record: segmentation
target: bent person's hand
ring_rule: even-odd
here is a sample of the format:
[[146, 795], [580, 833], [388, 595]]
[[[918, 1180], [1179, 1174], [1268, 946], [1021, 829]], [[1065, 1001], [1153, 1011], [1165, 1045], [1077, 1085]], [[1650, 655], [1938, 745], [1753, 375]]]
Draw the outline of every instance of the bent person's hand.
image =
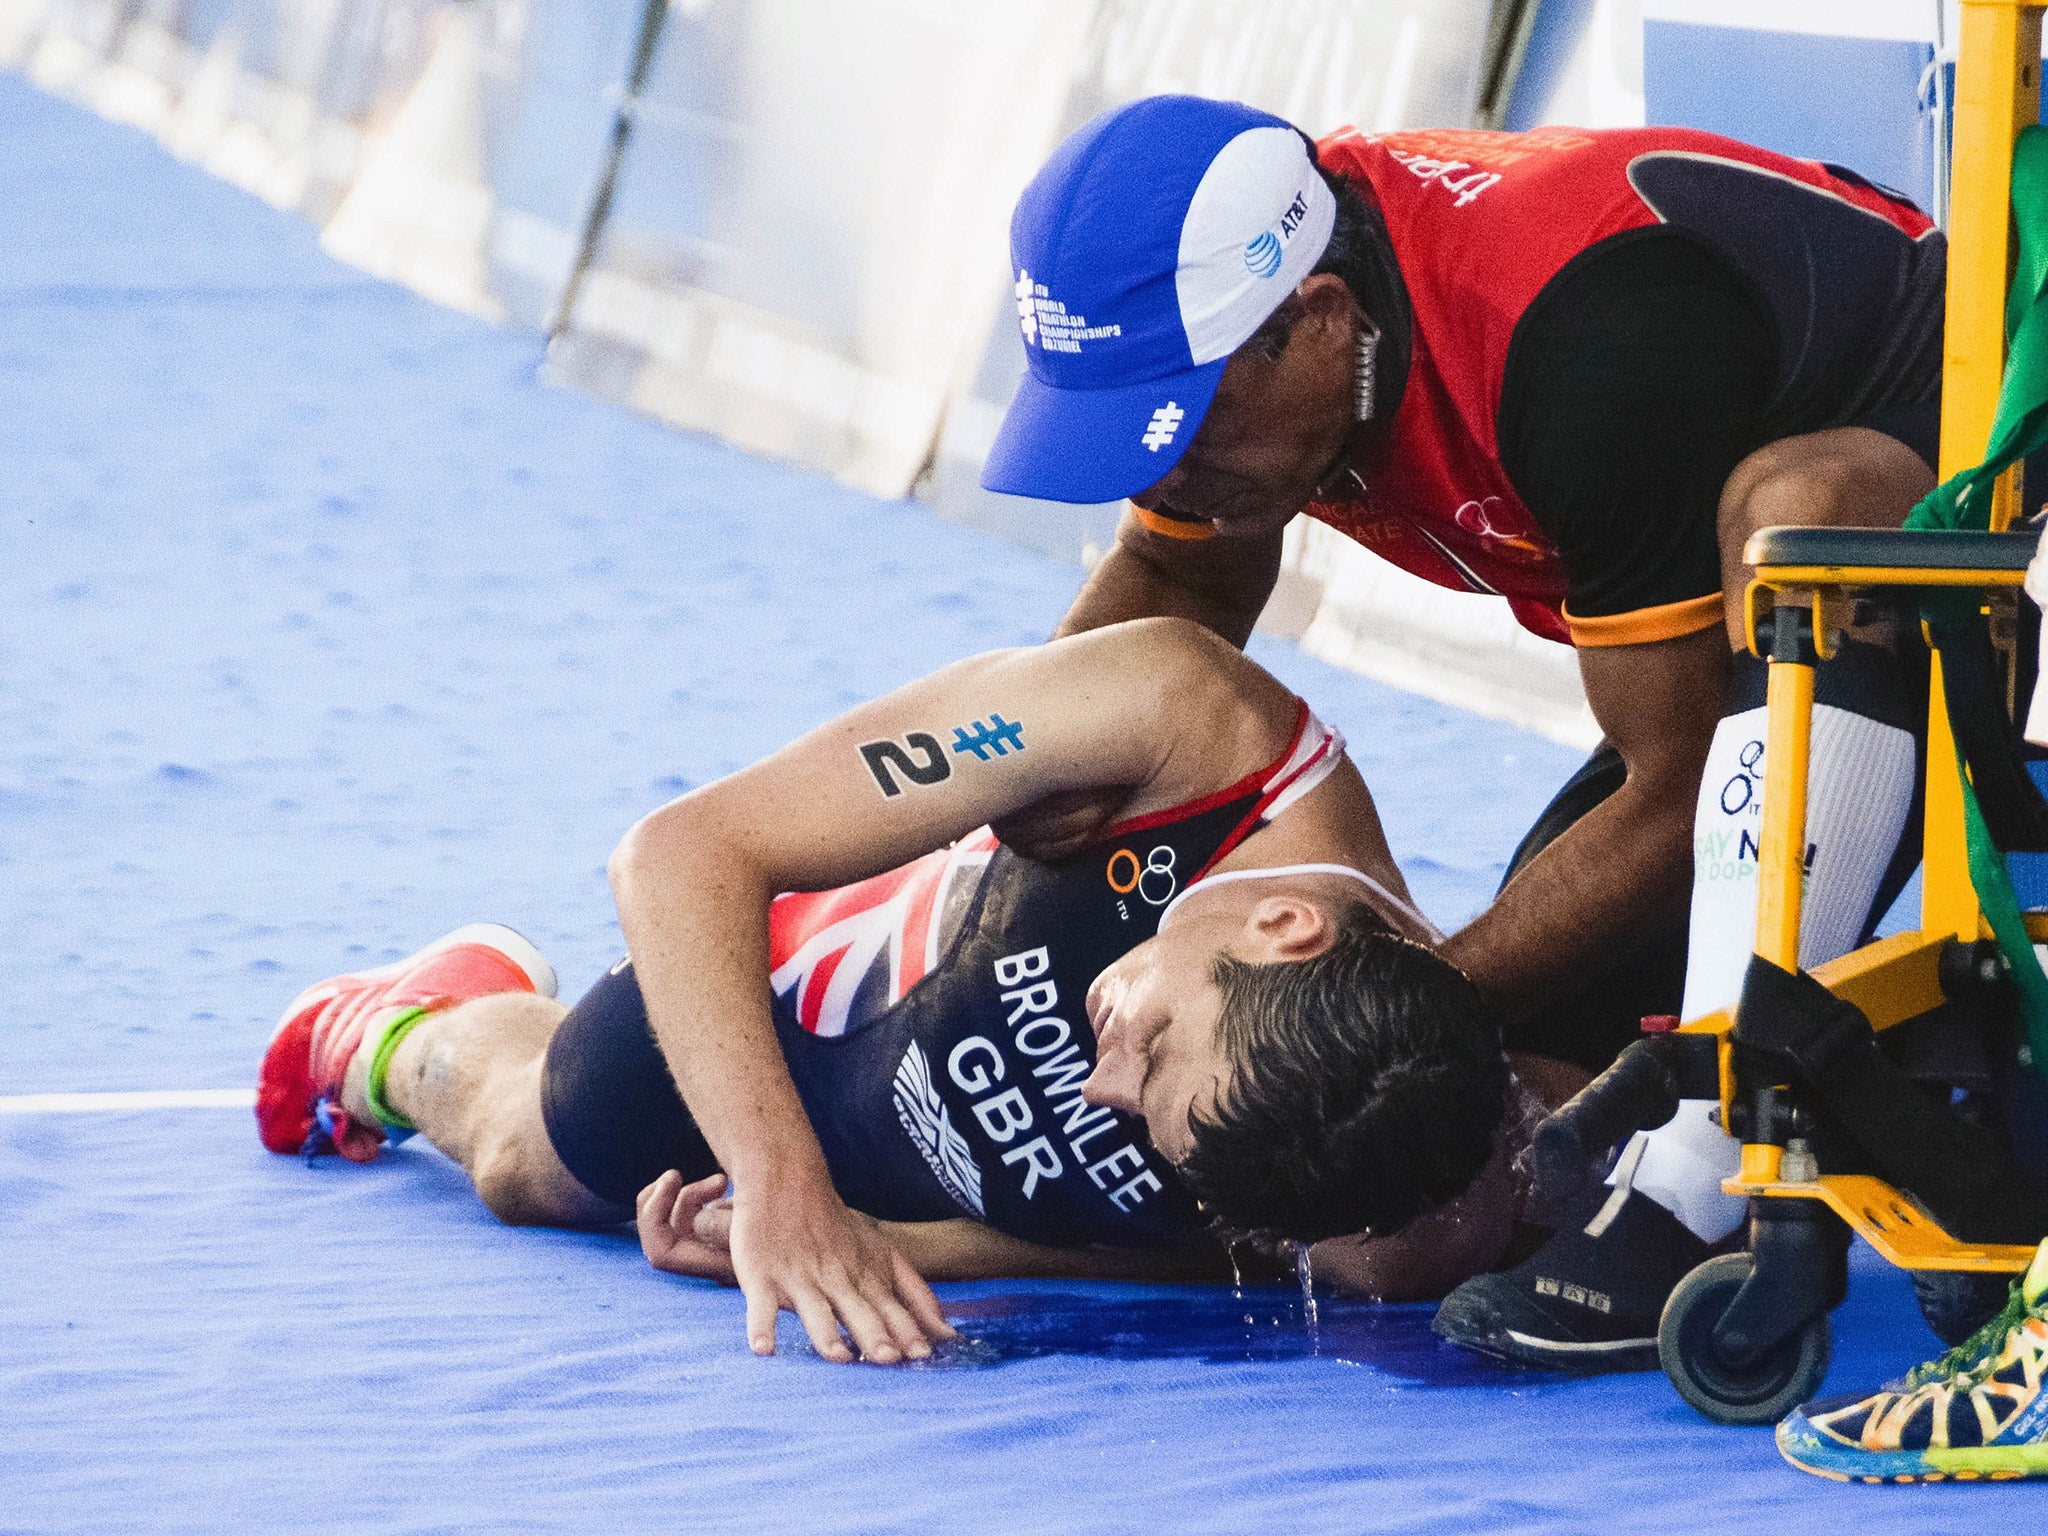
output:
[[688, 1277], [710, 1279], [726, 1285], [737, 1284], [727, 1244], [699, 1236], [699, 1219], [707, 1208], [722, 1202], [728, 1180], [722, 1172], [692, 1183], [685, 1183], [680, 1173], [672, 1169], [642, 1190], [636, 1201], [636, 1226], [644, 1255], [655, 1269]]
[[747, 1302], [746, 1323], [750, 1346], [757, 1355], [773, 1354], [777, 1316], [784, 1309], [797, 1313], [817, 1353], [841, 1364], [859, 1358], [886, 1365], [929, 1356], [932, 1342], [955, 1337], [928, 1285], [873, 1224], [847, 1208], [827, 1181], [794, 1178], [768, 1187], [736, 1187], [729, 1225], [730, 1260]]

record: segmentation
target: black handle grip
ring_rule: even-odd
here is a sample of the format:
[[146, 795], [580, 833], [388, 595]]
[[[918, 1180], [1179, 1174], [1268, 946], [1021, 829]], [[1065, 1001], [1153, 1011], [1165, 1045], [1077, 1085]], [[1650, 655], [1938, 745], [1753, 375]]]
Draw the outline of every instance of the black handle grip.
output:
[[1530, 1153], [1536, 1193], [1542, 1211], [1554, 1212], [1572, 1203], [1595, 1178], [1595, 1161], [1628, 1135], [1665, 1124], [1678, 1110], [1683, 1079], [1672, 1036], [1659, 1036], [1641, 1039], [1624, 1051], [1615, 1062], [1537, 1128]]

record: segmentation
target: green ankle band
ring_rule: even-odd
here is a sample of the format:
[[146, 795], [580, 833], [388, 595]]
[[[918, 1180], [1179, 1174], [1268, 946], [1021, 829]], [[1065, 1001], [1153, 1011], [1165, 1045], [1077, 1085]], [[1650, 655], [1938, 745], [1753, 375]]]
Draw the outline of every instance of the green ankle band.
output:
[[400, 1012], [387, 1023], [373, 1051], [368, 1073], [365, 1093], [369, 1108], [380, 1123], [390, 1130], [417, 1131], [417, 1126], [388, 1103], [385, 1092], [389, 1063], [398, 1046], [418, 1023], [432, 1015], [433, 1011], [426, 1007], [413, 1007]]

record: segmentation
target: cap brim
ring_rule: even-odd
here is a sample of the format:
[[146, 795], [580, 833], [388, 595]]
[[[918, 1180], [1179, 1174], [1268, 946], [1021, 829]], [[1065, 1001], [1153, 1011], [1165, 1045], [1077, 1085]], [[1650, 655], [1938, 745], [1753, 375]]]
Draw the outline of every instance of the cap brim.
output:
[[1153, 485], [1171, 471], [1195, 435], [1217, 389], [1227, 357], [1158, 379], [1120, 388], [1083, 390], [1052, 388], [1027, 371], [1006, 414], [983, 469], [981, 484], [991, 491], [1070, 503], [1099, 503], [1119, 500]]

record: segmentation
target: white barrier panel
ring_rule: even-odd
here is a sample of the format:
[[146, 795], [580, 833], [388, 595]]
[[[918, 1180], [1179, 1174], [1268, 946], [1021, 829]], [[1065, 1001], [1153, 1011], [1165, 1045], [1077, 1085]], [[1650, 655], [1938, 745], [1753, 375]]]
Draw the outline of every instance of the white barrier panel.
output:
[[[1066, 121], [1069, 128], [1114, 104], [1163, 91], [1245, 99], [1317, 135], [1351, 123], [1379, 129], [1470, 120], [1489, 10], [1478, 0], [1105, 0]], [[1296, 639], [1312, 653], [1341, 666], [1586, 748], [1599, 741], [1571, 650], [1522, 631], [1500, 598], [1451, 591], [1410, 576], [1330, 530], [1300, 519], [1289, 530], [1280, 583], [1259, 627]], [[975, 386], [952, 401], [931, 472], [918, 492], [946, 515], [1069, 560], [1091, 563], [1111, 540], [1118, 507], [1072, 508], [982, 492], [977, 477], [1004, 407], [1026, 363], [1013, 314], [1000, 303]]]
[[[747, 7], [712, 3], [672, 17], [622, 174], [617, 207], [570, 330], [550, 362], [559, 374], [681, 425], [710, 431], [743, 447], [824, 470], [877, 495], [903, 496], [928, 463], [947, 399], [968, 384], [1004, 284], [1008, 208], [1054, 141], [1095, 11], [1095, 0], [1021, 0], [999, 7], [937, 7], [920, 0], [785, 0]], [[499, 259], [561, 274], [566, 232], [507, 223]], [[716, 75], [687, 75], [680, 63], [707, 49], [720, 63]]]
[[424, 39], [438, 13], [455, 8], [517, 18], [517, 0], [241, 0], [202, 9], [178, 0], [0, 0], [0, 66], [21, 69], [40, 85], [112, 118], [153, 132], [172, 152], [277, 205], [324, 223], [359, 174], [365, 137], [411, 85], [426, 54]]
[[[893, 497], [915, 488], [943, 512], [1074, 561], [1107, 543], [1116, 509], [1058, 507], [986, 495], [976, 484], [983, 454], [1024, 361], [1007, 301], [1006, 220], [1017, 193], [1063, 132], [1113, 103], [1169, 89], [1246, 99], [1318, 133], [1349, 122], [1384, 128], [1470, 118], [1488, 0], [1018, 0], [999, 8], [900, 0], [673, 0], [620, 173], [616, 206], [552, 372], [664, 419]], [[175, 152], [323, 225], [328, 250], [451, 306], [538, 326], [559, 294], [620, 97], [643, 0], [222, 0], [210, 22], [180, 0], [0, 0], [0, 61], [106, 114], [150, 128]], [[1296, 528], [1267, 624], [1334, 662], [1580, 744], [1595, 738], [1569, 651], [1523, 634], [1498, 602], [1421, 584], [1324, 529]]]
[[361, 161], [360, 170], [322, 232], [322, 244], [331, 254], [373, 273], [407, 285], [430, 299], [499, 322], [506, 312], [491, 289], [487, 252], [495, 203], [486, 151], [487, 96], [492, 81], [507, 77], [509, 60], [492, 47], [491, 18], [477, 5], [459, 5], [439, 16], [425, 67], [389, 125]]
[[[1297, 518], [1285, 566], [1314, 596], [1313, 616], [1299, 636], [1303, 648], [1325, 660], [1419, 694], [1517, 725], [1565, 744], [1591, 750], [1602, 734], [1585, 700], [1574, 650], [1523, 630], [1500, 598], [1452, 591], [1414, 577], [1325, 526]], [[1290, 598], [1284, 586], [1274, 606]]]
[[1644, 48], [1647, 109], [1653, 120], [1717, 131], [1792, 155], [1845, 164], [1862, 175], [1903, 192], [1939, 218], [1946, 196], [1939, 177], [1949, 77], [1936, 55], [1952, 60], [1957, 17], [1931, 0], [1645, 0]]

